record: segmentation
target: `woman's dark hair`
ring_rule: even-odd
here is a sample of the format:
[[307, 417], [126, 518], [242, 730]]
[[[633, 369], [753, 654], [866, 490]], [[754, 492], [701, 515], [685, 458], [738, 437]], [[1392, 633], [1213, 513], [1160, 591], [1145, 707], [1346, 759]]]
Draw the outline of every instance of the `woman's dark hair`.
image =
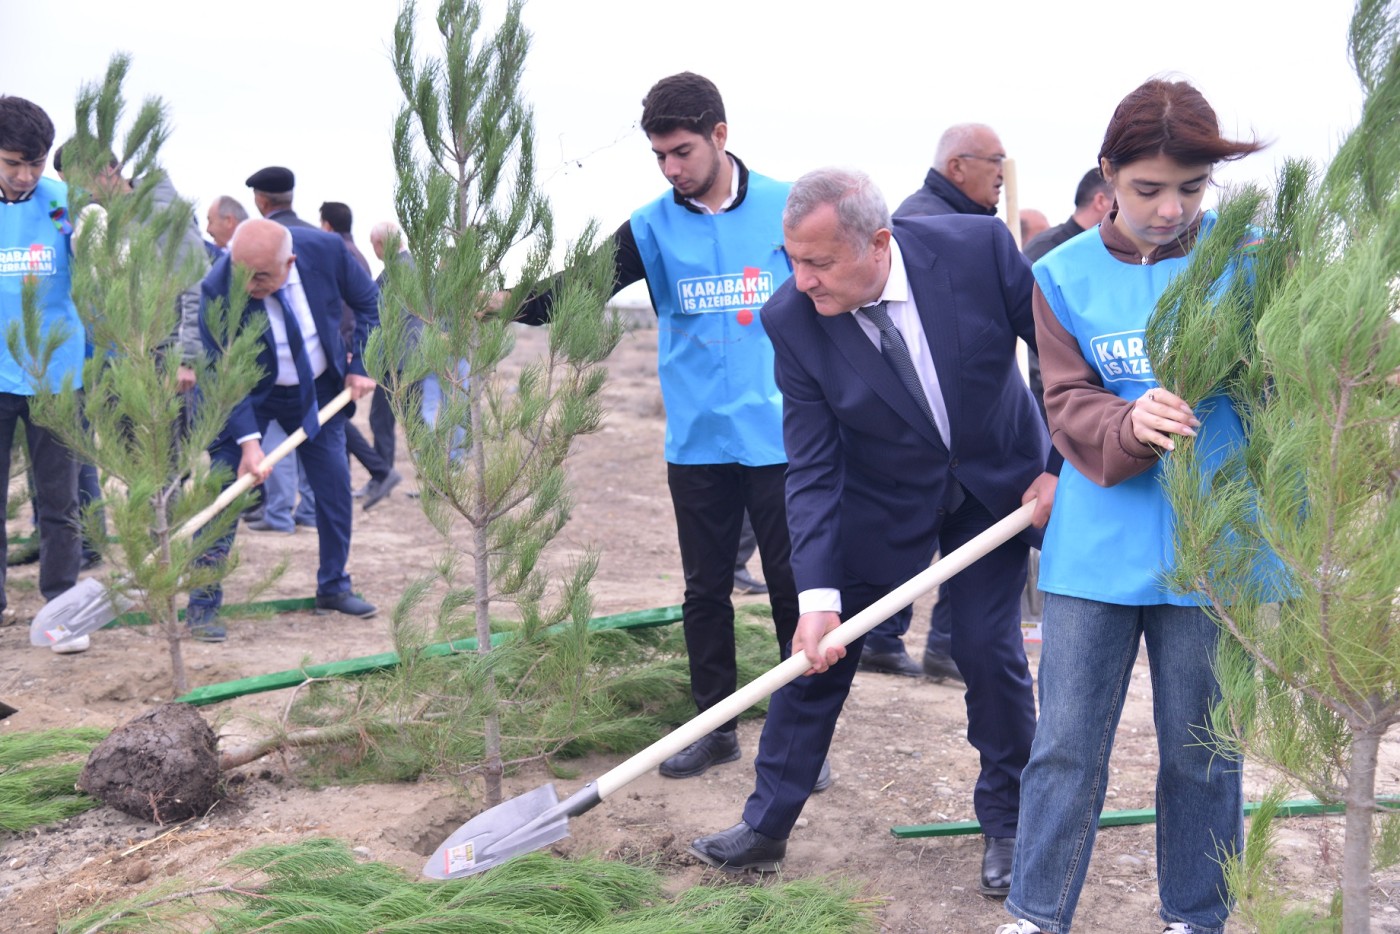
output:
[[1152, 79], [1139, 86], [1119, 103], [1107, 128], [1099, 156], [1115, 170], [1140, 159], [1164, 155], [1183, 165], [1202, 165], [1238, 159], [1264, 148], [1267, 144], [1258, 140], [1234, 141], [1222, 137], [1216, 113], [1198, 90], [1187, 82]]

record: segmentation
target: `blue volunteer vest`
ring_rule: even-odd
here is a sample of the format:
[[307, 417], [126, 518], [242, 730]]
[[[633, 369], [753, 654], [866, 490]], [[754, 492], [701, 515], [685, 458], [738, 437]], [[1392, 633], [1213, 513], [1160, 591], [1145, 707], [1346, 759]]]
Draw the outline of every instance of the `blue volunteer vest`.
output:
[[[28, 201], [0, 205], [0, 327], [8, 329], [10, 322], [22, 321], [22, 289], [26, 279], [38, 283], [37, 299], [42, 312], [42, 331], [46, 334], [61, 326], [68, 335], [53, 357], [48, 373], [49, 387], [59, 389], [65, 376], [71, 374], [75, 388], [81, 387], [85, 332], [71, 297], [69, 239], [73, 230], [68, 218], [66, 184], [44, 177]], [[5, 342], [0, 340], [0, 392], [22, 395], [33, 395], [34, 385], [10, 354]]]
[[[1111, 487], [1099, 487], [1066, 461], [1062, 470], [1042, 551], [1039, 585], [1043, 591], [1122, 605], [1199, 605], [1196, 596], [1173, 594], [1161, 585], [1162, 575], [1173, 564], [1174, 514], [1161, 485], [1161, 464]], [[1134, 400], [1157, 385], [1144, 346], [1147, 319], [1167, 284], [1186, 267], [1190, 256], [1144, 265], [1125, 263], [1110, 255], [1096, 227], [1071, 239], [1033, 265], [1035, 279], [1058, 320], [1077, 340], [1084, 358], [1095, 368], [1105, 388], [1126, 400]], [[1241, 421], [1226, 396], [1212, 396], [1192, 407], [1201, 423], [1196, 440], [1209, 476], [1245, 441]], [[1204, 213], [1199, 235], [1206, 238], [1216, 221], [1215, 212]]]
[[675, 203], [671, 191], [632, 214], [631, 225], [658, 317], [658, 372], [667, 415], [665, 459], [672, 464], [738, 463], [748, 466], [767, 466], [786, 462], [782, 438], [782, 399], [773, 374], [774, 351], [757, 312], [790, 273], [782, 238], [781, 217], [789, 186], [749, 172], [746, 196], [736, 209], [715, 215], [697, 213]]

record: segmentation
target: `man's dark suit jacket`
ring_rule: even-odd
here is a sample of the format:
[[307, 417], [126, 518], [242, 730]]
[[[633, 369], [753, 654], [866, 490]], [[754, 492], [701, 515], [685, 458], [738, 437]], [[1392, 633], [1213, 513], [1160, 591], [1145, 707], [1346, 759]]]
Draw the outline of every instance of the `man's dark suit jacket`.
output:
[[[1017, 368], [1016, 337], [1035, 347], [1029, 267], [1003, 223], [990, 217], [950, 215], [895, 220], [892, 227], [931, 350], [948, 415], [952, 442], [948, 447], [851, 313], [822, 318], [790, 278], [762, 309], [762, 321], [774, 345], [776, 381], [784, 396], [784, 436], [788, 458], [787, 505], [797, 589], [897, 584], [926, 568], [934, 553], [952, 476], [997, 517], [1013, 511], [1034, 479], [1047, 468], [1048, 440], [1038, 412]], [[1028, 543], [1039, 545], [1039, 532], [1026, 533]]]
[[271, 213], [267, 218], [291, 229], [310, 229], [321, 230], [316, 226], [299, 218], [291, 208], [287, 208]]
[[[378, 293], [373, 281], [351, 258], [340, 236], [309, 227], [290, 227], [296, 265], [329, 367], [343, 380], [347, 373], [367, 375], [361, 356], [369, 331], [378, 325]], [[235, 438], [245, 437], [260, 431], [253, 409], [271, 392], [277, 373], [276, 347], [270, 329], [264, 328], [257, 360], [264, 374], [251, 392], [232, 412], [226, 430]], [[227, 253], [217, 261], [201, 285], [200, 333], [211, 361], [223, 351], [208, 327], [205, 312], [210, 302], [227, 298], [230, 285], [230, 257]], [[341, 336], [342, 299], [355, 310], [355, 327], [348, 349]], [[265, 312], [263, 301], [245, 297], [242, 312], [244, 325], [254, 312]]]

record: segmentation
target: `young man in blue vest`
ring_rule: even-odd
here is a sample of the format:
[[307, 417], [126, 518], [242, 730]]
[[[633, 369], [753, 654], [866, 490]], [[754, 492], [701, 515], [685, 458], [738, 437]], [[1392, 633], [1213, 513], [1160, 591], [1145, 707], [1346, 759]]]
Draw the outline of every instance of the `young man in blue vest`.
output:
[[[746, 507], [757, 539], [781, 652], [786, 655], [798, 615], [784, 500], [785, 457], [782, 434], [782, 400], [773, 376], [773, 348], [757, 312], [791, 271], [782, 247], [781, 215], [789, 186], [754, 173], [725, 150], [728, 132], [722, 98], [712, 81], [687, 71], [658, 81], [644, 98], [641, 124], [660, 169], [673, 188], [638, 210], [615, 233], [615, 292], [645, 277], [659, 321], [658, 372], [667, 414], [665, 453], [685, 580], [683, 618], [694, 700], [702, 712], [733, 692], [737, 685], [732, 601], [736, 549]], [[740, 756], [733, 719], [660, 765], [662, 776], [689, 778]], [[519, 320], [539, 325], [549, 319], [553, 296], [546, 291], [525, 304]], [[824, 768], [815, 791], [829, 784], [829, 769]]]
[[[70, 242], [73, 229], [68, 216], [67, 189], [62, 182], [42, 177], [56, 131], [44, 110], [24, 98], [0, 95], [0, 326], [21, 321], [23, 288], [28, 281], [36, 285], [44, 332], [59, 329], [66, 337], [53, 356], [47, 375], [51, 387], [56, 388], [70, 375], [75, 389], [81, 388], [85, 332], [71, 297]], [[39, 588], [45, 600], [57, 597], [76, 583], [80, 561], [77, 479], [78, 464], [56, 436], [33, 421], [28, 403], [36, 388], [19, 363], [0, 344], [0, 490], [8, 487], [12, 443], [17, 424], [24, 425], [35, 485], [34, 492], [40, 527]], [[54, 646], [56, 653], [80, 652], [89, 647], [88, 635]], [[0, 565], [0, 611], [6, 606], [4, 568]], [[0, 551], [5, 545], [5, 519], [0, 514]]]

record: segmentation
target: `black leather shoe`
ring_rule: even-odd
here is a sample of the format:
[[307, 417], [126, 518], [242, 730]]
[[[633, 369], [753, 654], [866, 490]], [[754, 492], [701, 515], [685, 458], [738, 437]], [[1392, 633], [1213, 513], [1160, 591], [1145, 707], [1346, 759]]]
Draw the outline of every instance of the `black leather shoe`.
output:
[[922, 673], [936, 682], [953, 681], [961, 684], [965, 682], [956, 664], [950, 655], [926, 649], [922, 661]]
[[371, 482], [364, 498], [362, 509], [367, 511], [387, 497], [391, 492], [402, 480], [402, 475], [393, 469], [381, 480]]
[[920, 677], [923, 673], [922, 669], [903, 649], [887, 653], [874, 653], [867, 650], [863, 650], [857, 666], [858, 670], [878, 673], [912, 677]]
[[756, 578], [745, 568], [737, 568], [734, 574], [734, 592], [741, 595], [759, 595], [768, 593], [769, 589], [764, 582]]
[[715, 868], [734, 873], [745, 871], [764, 872], [775, 872], [779, 870], [786, 851], [786, 840], [779, 840], [762, 835], [742, 821], [729, 829], [697, 839], [688, 848], [689, 852], [705, 863]]
[[261, 532], [271, 532], [290, 535], [295, 533], [296, 529], [295, 523], [292, 528], [287, 530], [276, 528], [267, 523], [266, 519], [259, 519], [245, 523], [246, 528], [252, 531]]
[[821, 793], [830, 787], [833, 781], [829, 759], [824, 759], [818, 776], [812, 790], [812, 794]]
[[377, 608], [349, 592], [327, 595], [318, 594], [315, 599], [315, 614], [322, 615], [337, 612], [361, 618], [373, 616], [377, 612]]
[[1011, 881], [1015, 839], [984, 836], [984, 850], [979, 889], [981, 894], [997, 898], [1007, 898]]
[[727, 732], [713, 731], [667, 759], [659, 767], [660, 775], [671, 778], [686, 778], [701, 775], [712, 766], [738, 760], [740, 753], [736, 730]]

